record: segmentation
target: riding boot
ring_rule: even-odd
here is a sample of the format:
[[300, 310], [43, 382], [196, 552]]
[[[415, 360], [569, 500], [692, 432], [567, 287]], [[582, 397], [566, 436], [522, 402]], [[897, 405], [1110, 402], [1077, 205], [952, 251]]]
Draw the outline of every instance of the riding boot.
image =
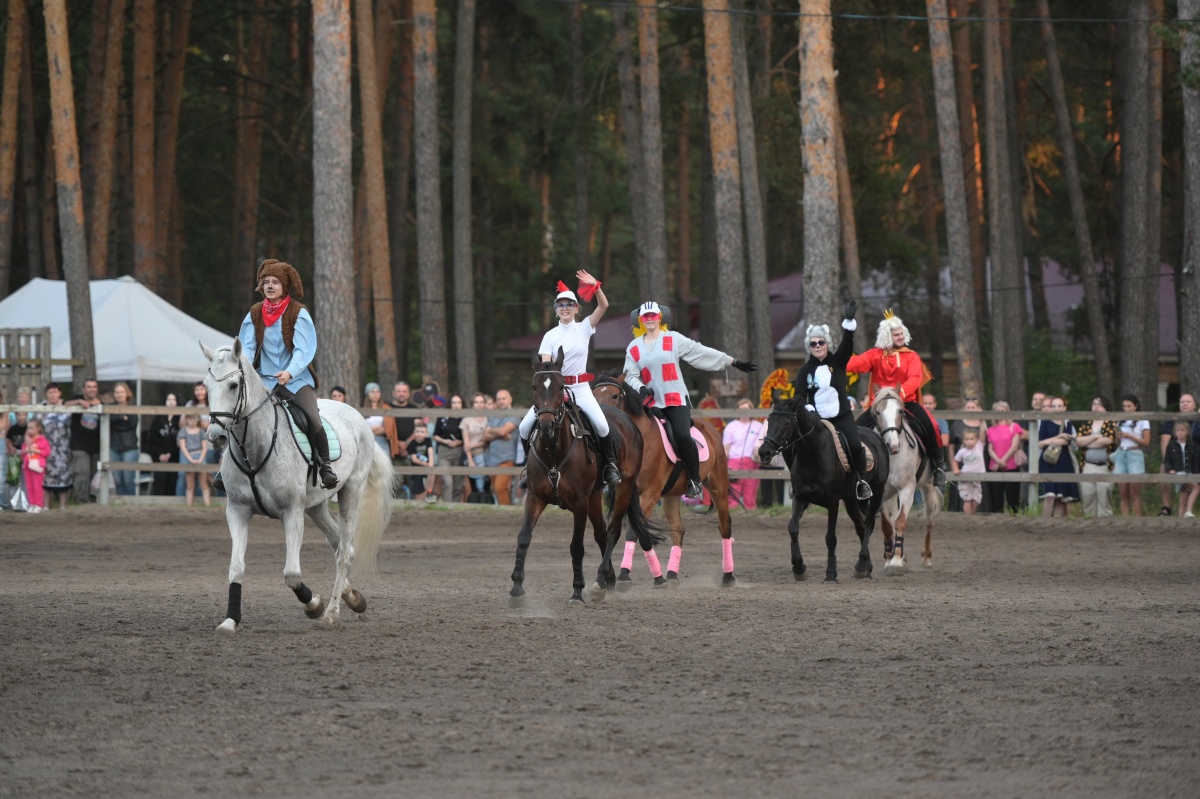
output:
[[688, 445], [684, 445], [685, 452], [680, 453], [685, 465], [688, 477], [688, 484], [685, 496], [689, 498], [699, 498], [703, 492], [703, 488], [700, 478], [699, 455], [695, 442], [689, 436]]
[[530, 448], [530, 440], [527, 438], [519, 438], [520, 443], [525, 457], [525, 465], [522, 470], [518, 486], [519, 489], [523, 490], [528, 488], [528, 474], [527, 472], [528, 456]]
[[867, 460], [865, 451], [860, 444], [852, 459], [852, 464], [857, 478], [856, 491], [856, 498], [860, 501], [867, 501], [873, 497], [873, 490], [865, 478]]
[[310, 436], [314, 461], [317, 466], [323, 488], [330, 490], [336, 488], [338, 483], [338, 478], [330, 464], [328, 439], [323, 427], [318, 424], [319, 434]]
[[945, 466], [944, 461], [944, 449], [936, 446], [930, 450], [930, 458], [934, 472], [933, 477], [934, 486], [939, 489], [944, 488], [947, 482], [944, 470]]
[[605, 460], [603, 475], [605, 483], [611, 486], [621, 483], [621, 477], [617, 462], [613, 437], [611, 431], [609, 435], [599, 438], [599, 444]]

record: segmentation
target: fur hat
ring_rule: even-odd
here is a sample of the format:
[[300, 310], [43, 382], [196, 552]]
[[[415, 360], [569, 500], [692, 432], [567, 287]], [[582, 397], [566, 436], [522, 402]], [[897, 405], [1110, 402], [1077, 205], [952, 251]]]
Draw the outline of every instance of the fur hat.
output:
[[268, 276], [276, 277], [283, 285], [283, 292], [285, 296], [291, 295], [300, 300], [304, 295], [304, 289], [302, 281], [297, 271], [288, 263], [272, 259], [265, 259], [260, 264], [257, 273], [257, 280], [256, 291], [263, 294], [263, 280]]
[[826, 325], [811, 325], [807, 328], [805, 336], [806, 344], [814, 338], [822, 338], [828, 343], [831, 337], [830, 328]]
[[892, 334], [893, 330], [902, 330], [904, 335], [903, 343], [905, 347], [911, 342], [911, 334], [900, 318], [894, 315], [893, 310], [889, 309], [884, 312], [884, 317], [879, 324], [875, 346], [880, 349], [893, 349]]

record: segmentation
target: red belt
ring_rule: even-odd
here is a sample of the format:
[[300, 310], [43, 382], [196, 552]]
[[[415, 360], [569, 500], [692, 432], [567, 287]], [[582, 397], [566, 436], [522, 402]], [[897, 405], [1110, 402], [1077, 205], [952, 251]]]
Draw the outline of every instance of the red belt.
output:
[[579, 383], [587, 383], [592, 382], [596, 377], [590, 373], [583, 373], [576, 376], [563, 376], [564, 384], [569, 385], [573, 385]]

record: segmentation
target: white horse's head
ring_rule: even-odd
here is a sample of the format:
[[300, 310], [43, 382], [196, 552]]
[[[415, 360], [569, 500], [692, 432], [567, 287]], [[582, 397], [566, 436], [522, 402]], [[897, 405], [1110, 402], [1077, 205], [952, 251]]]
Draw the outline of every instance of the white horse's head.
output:
[[876, 423], [876, 427], [892, 455], [896, 455], [899, 451], [900, 445], [900, 436], [903, 431], [904, 417], [904, 401], [899, 392], [893, 388], [882, 388], [874, 396], [872, 404], [872, 413]]
[[246, 405], [249, 400], [245, 395], [248, 378], [256, 377], [253, 370], [244, 368], [243, 350], [240, 339], [234, 338], [232, 345], [221, 346], [214, 350], [201, 343], [201, 347], [208, 362], [207, 374], [203, 382], [207, 391], [208, 405], [213, 415], [207, 433], [208, 441], [223, 447], [226, 443], [226, 427], [237, 414], [249, 411]]

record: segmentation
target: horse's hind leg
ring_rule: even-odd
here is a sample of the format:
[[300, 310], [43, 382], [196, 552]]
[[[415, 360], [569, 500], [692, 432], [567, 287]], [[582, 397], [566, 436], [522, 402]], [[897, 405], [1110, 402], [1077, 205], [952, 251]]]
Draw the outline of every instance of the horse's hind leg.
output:
[[[344, 541], [343, 528], [338, 520], [333, 516], [326, 503], [306, 509], [306, 514], [325, 535], [333, 551], [335, 560], [335, 569], [337, 568], [340, 549]], [[367, 603], [362, 594], [350, 586], [347, 578], [346, 584], [340, 593], [341, 597], [352, 611], [359, 614], [364, 613], [367, 608]]]
[[836, 545], [837, 545], [836, 527], [838, 515], [838, 502], [831, 502], [829, 509], [826, 534], [825, 538], [827, 546], [827, 566], [825, 582], [837, 583]]
[[[928, 567], [932, 567], [932, 550], [931, 543], [932, 539], [933, 515], [927, 504], [924, 511], [925, 517], [925, 534], [924, 549], [922, 559], [923, 566]], [[931, 490], [938, 490], [932, 487]]]
[[601, 560], [597, 573], [596, 582], [593, 587], [593, 600], [598, 601], [602, 600], [609, 585], [615, 581], [615, 574], [612, 566], [611, 557], [620, 533], [620, 517], [624, 513], [619, 513], [615, 506], [612, 520], [609, 524], [605, 524], [603, 508], [603, 497], [601, 492], [597, 492], [588, 499], [588, 519], [592, 522], [594, 539], [601, 549]]
[[586, 507], [574, 511], [574, 522], [570, 550], [573, 572], [573, 591], [570, 602], [575, 603], [583, 603], [582, 591], [585, 585], [582, 566], [585, 553], [585, 548], [583, 542], [583, 535], [588, 519], [588, 513]]
[[682, 551], [682, 544], [685, 533], [681, 512], [681, 499], [677, 497], [663, 497], [663, 511], [669, 527], [672, 539], [672, 545], [669, 556], [666, 577], [670, 584], [674, 585], [678, 583], [678, 575], [681, 569]]
[[793, 485], [793, 510], [788, 526], [788, 531], [791, 544], [791, 558], [793, 575], [795, 580], [800, 581], [805, 580], [807, 568], [803, 559], [798, 541], [799, 522], [808, 505], [800, 497], [795, 485]]
[[235, 631], [241, 620], [241, 590], [245, 567], [245, 557], [248, 541], [248, 527], [251, 514], [248, 508], [231, 502], [227, 506], [227, 521], [232, 541], [230, 565], [228, 575], [228, 586], [229, 592], [226, 619], [216, 628], [218, 632], [229, 634]]
[[728, 481], [713, 480], [709, 482], [716, 484], [715, 491], [713, 485], [708, 486], [713, 497], [718, 517], [718, 526], [722, 541], [722, 586], [730, 586], [735, 585], [733, 553], [732, 547], [734, 540], [732, 536], [731, 519], [728, 506]]
[[304, 512], [293, 508], [284, 512], [281, 518], [284, 528], [286, 553], [284, 575], [285, 582], [304, 606], [306, 616], [313, 619], [318, 618], [328, 608], [319, 595], [313, 593], [302, 581], [299, 557], [302, 544], [304, 528]]
[[861, 506], [856, 501], [846, 501], [846, 509], [854, 524], [860, 541], [860, 549], [859, 558], [854, 570], [856, 578], [869, 578], [873, 569], [869, 552], [869, 540], [872, 530], [862, 512]]

